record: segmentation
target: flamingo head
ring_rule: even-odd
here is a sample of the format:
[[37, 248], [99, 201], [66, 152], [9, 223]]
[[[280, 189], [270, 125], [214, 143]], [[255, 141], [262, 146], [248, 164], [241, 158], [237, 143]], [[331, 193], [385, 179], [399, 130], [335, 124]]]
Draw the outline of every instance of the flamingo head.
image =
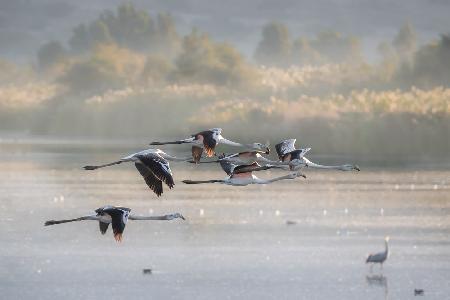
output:
[[343, 165], [339, 168], [339, 169], [343, 171], [351, 171], [355, 170], [356, 171], [360, 171], [360, 170], [359, 166], [350, 164], [345, 164]]
[[263, 151], [267, 154], [271, 153], [270, 152], [270, 150], [269, 143], [264, 144], [260, 143], [254, 143], [250, 144], [251, 148], [257, 150]]
[[180, 219], [185, 220], [184, 216], [182, 214], [178, 213], [173, 213], [175, 214], [168, 215], [168, 220], [172, 220], [178, 218], [182, 218]]

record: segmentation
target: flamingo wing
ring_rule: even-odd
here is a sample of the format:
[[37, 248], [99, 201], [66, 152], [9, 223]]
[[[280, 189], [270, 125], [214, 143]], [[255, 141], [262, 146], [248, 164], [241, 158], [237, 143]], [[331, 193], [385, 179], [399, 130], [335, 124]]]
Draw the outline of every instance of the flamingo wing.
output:
[[233, 174], [234, 170], [236, 166], [236, 165], [227, 160], [220, 160], [220, 162], [219, 162], [222, 168], [225, 172], [228, 176], [229, 175]]
[[106, 222], [99, 221], [99, 227], [101, 234], [105, 235], [104, 234], [106, 233], [109, 226], [109, 223], [104, 223]]
[[214, 138], [214, 132], [212, 131], [206, 131], [202, 133], [203, 137], [203, 145], [206, 153], [208, 157], [212, 157], [215, 153], [215, 148], [217, 144], [218, 141]]
[[235, 167], [233, 171], [234, 174], [245, 173], [251, 172], [256, 170], [261, 167], [257, 162], [254, 162], [254, 163], [247, 165], [240, 165]]
[[138, 162], [135, 163], [136, 168], [140, 173], [144, 179], [149, 188], [159, 197], [163, 192], [163, 190], [162, 181], [157, 178], [150, 169], [143, 164]]
[[277, 153], [280, 160], [282, 160], [285, 155], [295, 150], [296, 150], [295, 145], [296, 139], [287, 139], [289, 140], [285, 140], [275, 145], [275, 148]]
[[192, 146], [192, 156], [195, 163], [199, 163], [201, 159], [203, 152], [203, 148], [201, 147], [196, 146]]
[[174, 187], [174, 182], [170, 166], [168, 161], [159, 155], [153, 153], [149, 153], [149, 154], [137, 156], [141, 163], [151, 170], [155, 177], [162, 181], [167, 185], [168, 185], [170, 189]]
[[116, 241], [120, 242], [122, 239], [122, 235], [126, 226], [127, 218], [124, 218], [124, 214], [128, 214], [130, 210], [130, 209], [125, 208], [121, 208], [111, 207], [112, 208], [107, 208], [103, 210], [103, 212], [111, 216], [111, 222], [114, 235]]
[[290, 160], [297, 159], [301, 159], [310, 149], [311, 148], [307, 148], [305, 149], [298, 149], [293, 151], [288, 154], [292, 155], [290, 156]]

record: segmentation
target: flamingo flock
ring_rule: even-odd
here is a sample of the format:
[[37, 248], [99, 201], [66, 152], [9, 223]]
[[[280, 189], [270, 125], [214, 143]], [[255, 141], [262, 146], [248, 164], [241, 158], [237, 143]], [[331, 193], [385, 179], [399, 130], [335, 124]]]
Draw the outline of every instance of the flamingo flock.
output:
[[[214, 128], [196, 133], [187, 138], [174, 141], [162, 142], [151, 142], [150, 145], [187, 144], [191, 145], [192, 157], [176, 158], [159, 149], [148, 149], [124, 157], [116, 161], [100, 165], [89, 165], [84, 167], [85, 170], [94, 170], [127, 162], [134, 162], [136, 168], [148, 186], [159, 198], [163, 193], [163, 183], [172, 189], [175, 184], [169, 161], [180, 162], [186, 162], [198, 164], [207, 163], [218, 163], [228, 176], [224, 179], [217, 179], [198, 181], [188, 179], [181, 181], [186, 184], [217, 183], [236, 186], [243, 186], [251, 184], [269, 184], [281, 180], [300, 177], [307, 178], [304, 174], [300, 173], [300, 169], [307, 168], [334, 169], [345, 171], [360, 170], [357, 165], [347, 164], [335, 166], [320, 165], [312, 162], [304, 156], [312, 148], [295, 149], [296, 139], [284, 140], [274, 146], [278, 156], [278, 160], [271, 160], [264, 156], [270, 154], [270, 145], [256, 142], [245, 144], [232, 141], [222, 137], [222, 128]], [[252, 173], [260, 170], [279, 169], [291, 171], [293, 173], [270, 179], [260, 179]], [[217, 144], [223, 144], [236, 147], [242, 147], [246, 151], [230, 154], [217, 155], [215, 151]], [[203, 160], [201, 159], [218, 156], [216, 160]]]
[[[191, 156], [180, 158], [170, 155], [159, 149], [148, 149], [125, 156], [115, 161], [98, 165], [87, 165], [82, 168], [91, 171], [124, 163], [134, 163], [135, 167], [149, 188], [158, 198], [164, 193], [163, 184], [172, 189], [175, 185], [174, 177], [169, 162], [183, 162], [194, 163], [198, 165], [205, 163], [218, 163], [227, 175], [224, 179], [193, 180], [187, 179], [181, 181], [186, 184], [217, 183], [234, 186], [245, 186], [251, 184], [269, 184], [281, 180], [294, 179], [300, 177], [307, 178], [304, 174], [299, 171], [303, 168], [311, 168], [334, 169], [346, 171], [359, 170], [356, 165], [326, 166], [313, 163], [303, 156], [312, 148], [295, 149], [295, 139], [284, 140], [274, 146], [278, 156], [278, 160], [271, 160], [265, 156], [270, 154], [269, 145], [257, 142], [245, 144], [232, 141], [222, 137], [222, 128], [213, 128], [193, 134], [187, 138], [174, 141], [162, 142], [151, 142], [150, 145], [185, 144], [191, 145]], [[115, 239], [120, 242], [127, 220], [171, 220], [175, 218], [185, 219], [179, 213], [158, 217], [137, 217], [129, 215], [131, 209], [122, 207], [116, 207], [108, 205], [97, 209], [94, 215], [88, 215], [72, 219], [56, 221], [52, 220], [45, 223], [46, 226], [84, 220], [99, 220], [101, 234], [105, 233], [110, 223], [112, 224]], [[278, 169], [291, 171], [287, 174], [269, 179], [260, 179], [253, 173], [270, 169]], [[238, 153], [217, 155], [216, 148], [219, 143], [231, 146], [244, 148], [244, 151]], [[205, 160], [207, 158], [217, 156], [216, 160]]]
[[[295, 148], [296, 139], [289, 139], [281, 141], [274, 146], [278, 158], [274, 160], [269, 158], [270, 152], [270, 145], [256, 142], [244, 144], [232, 141], [222, 137], [222, 128], [214, 128], [196, 133], [184, 139], [165, 142], [151, 142], [152, 147], [171, 144], [178, 145], [186, 144], [191, 145], [191, 155], [181, 158], [170, 155], [160, 149], [148, 149], [125, 156], [115, 161], [98, 165], [86, 165], [83, 169], [91, 171], [124, 163], [134, 163], [135, 167], [151, 191], [158, 197], [162, 196], [164, 184], [170, 189], [175, 188], [175, 180], [169, 162], [176, 162], [193, 163], [199, 166], [206, 163], [217, 163], [227, 175], [224, 179], [215, 179], [197, 180], [185, 179], [181, 182], [190, 185], [197, 184], [216, 183], [234, 186], [244, 186], [252, 184], [269, 184], [283, 180], [293, 180], [299, 177], [306, 179], [306, 175], [300, 172], [309, 168], [324, 169], [331, 169], [343, 171], [360, 171], [359, 167], [353, 164], [331, 165], [324, 165], [312, 162], [304, 156], [312, 149], [310, 148]], [[184, 220], [184, 216], [179, 213], [175, 213], [159, 216], [139, 216], [130, 214], [130, 208], [107, 205], [94, 210], [96, 213], [70, 219], [46, 221], [44, 225], [47, 226], [72, 222], [90, 220], [98, 221], [101, 234], [106, 234], [110, 223], [112, 228], [114, 237], [117, 242], [121, 242], [123, 233], [128, 220], [173, 220], [178, 218]], [[288, 174], [268, 179], [258, 178], [254, 173], [273, 169], [277, 169]], [[385, 252], [369, 256], [365, 262], [369, 263], [380, 263], [381, 267], [388, 256], [387, 239]], [[217, 155], [216, 147], [220, 144], [243, 148], [241, 152]], [[212, 156], [217, 158], [211, 160]]]

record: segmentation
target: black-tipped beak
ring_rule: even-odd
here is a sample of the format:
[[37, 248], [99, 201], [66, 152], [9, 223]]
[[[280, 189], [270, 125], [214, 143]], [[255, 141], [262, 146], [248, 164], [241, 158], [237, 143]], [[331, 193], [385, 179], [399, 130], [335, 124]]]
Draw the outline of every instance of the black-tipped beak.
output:
[[305, 174], [301, 174], [300, 176], [306, 179], [307, 178]]
[[271, 148], [267, 147], [266, 148], [265, 154], [270, 154], [270, 149]]
[[184, 216], [182, 215], [180, 215], [180, 218], [184, 220], [186, 220]]
[[360, 171], [360, 168], [358, 166], [354, 166], [354, 168], [356, 171]]

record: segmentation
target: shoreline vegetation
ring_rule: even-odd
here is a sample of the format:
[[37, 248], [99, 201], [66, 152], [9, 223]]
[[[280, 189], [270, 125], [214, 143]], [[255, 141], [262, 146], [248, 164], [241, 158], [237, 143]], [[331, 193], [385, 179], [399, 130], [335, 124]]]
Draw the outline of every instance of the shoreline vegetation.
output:
[[274, 143], [283, 138], [297, 138], [300, 146], [311, 146], [317, 154], [335, 153], [360, 156], [369, 155], [390, 157], [413, 154], [426, 159], [432, 157], [450, 157], [450, 36], [444, 34], [434, 41], [418, 47], [414, 30], [410, 24], [405, 24], [393, 39], [379, 45], [380, 62], [370, 64], [365, 61], [358, 38], [335, 32], [324, 32], [312, 37], [291, 37], [287, 27], [280, 23], [271, 23], [262, 28], [261, 42], [255, 46], [255, 56], [247, 59], [230, 44], [217, 42], [206, 34], [193, 29], [191, 33], [183, 36], [178, 33], [173, 18], [167, 14], [152, 15], [125, 3], [113, 11], [106, 11], [90, 22], [75, 27], [69, 41], [49, 41], [42, 44], [32, 65], [19, 65], [0, 59], [0, 132], [24, 132], [28, 135], [53, 137], [57, 136], [97, 138], [106, 140], [169, 137], [182, 137], [203, 128], [222, 127], [228, 136], [241, 140], [251, 135], [253, 140]]

